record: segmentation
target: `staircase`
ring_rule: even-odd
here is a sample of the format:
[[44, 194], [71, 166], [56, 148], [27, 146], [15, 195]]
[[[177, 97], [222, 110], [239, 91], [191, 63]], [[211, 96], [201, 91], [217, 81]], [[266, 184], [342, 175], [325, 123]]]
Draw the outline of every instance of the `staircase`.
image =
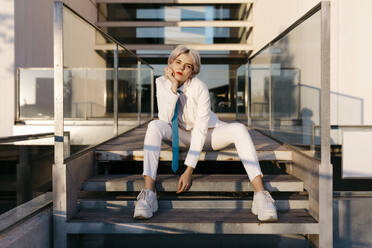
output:
[[[249, 130], [254, 142], [264, 176], [264, 187], [271, 192], [278, 210], [278, 222], [260, 222], [251, 212], [253, 189], [233, 146], [216, 152], [211, 151], [203, 152], [194, 173], [190, 191], [179, 194], [175, 193], [179, 175], [171, 174], [171, 147], [164, 143], [162, 149], [156, 186], [159, 202], [159, 209], [150, 220], [136, 220], [132, 219], [136, 196], [143, 187], [142, 168], [142, 149], [146, 124], [109, 141], [92, 148], [79, 156], [72, 156], [66, 163], [67, 175], [66, 180], [71, 183], [66, 188], [66, 214], [66, 220], [62, 218], [59, 226], [54, 227], [64, 233], [58, 235], [64, 244], [68, 242], [63, 238], [70, 234], [105, 235], [118, 234], [122, 235], [137, 234], [145, 235], [176, 234], [187, 235], [192, 234], [220, 236], [257, 234], [296, 235], [306, 241], [306, 245], [313, 244], [318, 247], [318, 236], [320, 232], [319, 217], [319, 168], [320, 162], [275, 141], [254, 130]], [[180, 160], [185, 158], [187, 150], [181, 149]], [[184, 168], [180, 167], [181, 174]]]

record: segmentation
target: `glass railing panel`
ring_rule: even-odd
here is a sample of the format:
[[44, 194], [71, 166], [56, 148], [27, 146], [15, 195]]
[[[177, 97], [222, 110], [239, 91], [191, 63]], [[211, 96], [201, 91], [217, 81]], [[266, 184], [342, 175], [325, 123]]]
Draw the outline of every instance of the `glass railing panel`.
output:
[[[106, 4], [100, 3], [98, 6], [100, 11], [106, 14], [107, 21], [174, 21], [175, 17], [180, 20], [190, 20], [194, 21], [213, 20], [243, 20], [242, 10], [248, 7], [244, 4], [226, 4], [204, 5], [206, 4], [199, 5], [191, 4], [193, 5], [165, 4], [158, 5], [154, 4]], [[106, 21], [101, 19], [98, 21]]]
[[247, 122], [248, 120], [247, 115], [248, 93], [249, 88], [248, 87], [248, 77], [247, 72], [248, 74], [247, 66], [245, 63], [238, 68], [236, 77], [237, 83], [236, 88], [237, 86], [236, 95], [236, 114], [237, 114], [236, 118], [242, 121]]
[[[306, 19], [273, 43], [250, 60], [251, 115], [253, 125], [266, 131], [275, 138], [304, 150], [310, 150], [311, 139], [314, 139], [318, 151], [320, 148], [320, 132], [312, 132], [313, 126], [320, 126], [320, 121], [321, 107], [320, 103], [321, 91], [321, 72], [320, 68], [321, 62], [321, 48], [320, 31], [321, 18], [320, 11], [316, 11]], [[319, 156], [319, 152], [314, 155]]]
[[[63, 10], [63, 58], [65, 79], [64, 80], [64, 114], [65, 112], [64, 127], [64, 131], [70, 131], [70, 138], [72, 146], [79, 145], [90, 145], [97, 144], [114, 136], [114, 117], [113, 112], [109, 109], [112, 99], [108, 96], [112, 95], [114, 75], [114, 60], [113, 58], [115, 43], [104, 34], [68, 8], [64, 5]], [[96, 48], [97, 40], [99, 40], [106, 45], [104, 48]], [[71, 118], [76, 121], [71, 123]], [[79, 146], [79, 150], [85, 148]]]
[[153, 101], [152, 95], [152, 91], [155, 90], [152, 88], [152, 84], [154, 81], [153, 76], [153, 72], [151, 68], [145, 64], [141, 64], [141, 83], [140, 87], [141, 91], [141, 122], [146, 121], [147, 121], [152, 117], [151, 114], [151, 110], [153, 107], [152, 101]]
[[[211, 105], [211, 109], [216, 113], [235, 113], [235, 102], [234, 100], [236, 79], [235, 76], [236, 74], [235, 71], [238, 66], [233, 64], [202, 64], [200, 73], [196, 76], [200, 79], [206, 84], [209, 90]], [[230, 73], [234, 76], [230, 78]]]
[[[107, 95], [110, 95], [111, 85], [113, 81], [113, 51], [109, 48], [115, 46], [113, 42], [109, 41], [106, 37], [67, 8], [64, 8], [63, 14], [64, 48], [64, 70], [68, 75], [67, 81], [64, 82], [65, 93], [65, 98], [64, 105], [68, 108], [65, 108], [65, 112], [70, 114], [69, 118], [104, 118], [112, 121], [113, 115], [107, 110]], [[108, 47], [106, 50], [96, 49], [96, 39], [105, 40]]]
[[270, 53], [267, 51], [270, 49], [265, 49], [258, 54], [255, 59], [250, 61], [249, 70], [249, 78], [250, 110], [249, 114], [251, 119], [252, 125], [257, 127], [266, 129], [270, 129], [270, 121], [271, 117], [270, 112], [270, 106], [269, 108], [271, 102], [270, 97], [270, 87], [271, 82], [270, 71]]
[[131, 128], [133, 124], [138, 125], [140, 122], [140, 105], [139, 96], [141, 92], [141, 88], [139, 86], [140, 75], [139, 70], [140, 66], [138, 58], [132, 53], [122, 47], [117, 47], [119, 48], [118, 57], [118, 63], [119, 67], [118, 74], [118, 104], [119, 126], [119, 131], [121, 132]]
[[[128, 50], [105, 32], [105, 29], [100, 29], [90, 23], [66, 6], [63, 6], [63, 33], [64, 87], [64, 98], [65, 130], [71, 130], [71, 144], [90, 145], [99, 143], [137, 126], [142, 122], [150, 119], [141, 115], [142, 107], [151, 117], [151, 109], [147, 105], [152, 102], [150, 97], [142, 92], [151, 83], [148, 71], [152, 71], [151, 67], [133, 53]], [[142, 94], [146, 101], [141, 107], [141, 98]], [[143, 73], [143, 79], [140, 78]]]

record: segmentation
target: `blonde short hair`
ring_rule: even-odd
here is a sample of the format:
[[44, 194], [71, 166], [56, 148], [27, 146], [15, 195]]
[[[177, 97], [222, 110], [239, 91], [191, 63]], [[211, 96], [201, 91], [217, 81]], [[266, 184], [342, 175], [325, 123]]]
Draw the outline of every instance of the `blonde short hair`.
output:
[[183, 45], [179, 45], [172, 51], [168, 59], [168, 64], [170, 64], [181, 54], [189, 54], [193, 62], [193, 65], [192, 78], [200, 72], [200, 70], [201, 61], [199, 53], [195, 50], [193, 49], [191, 49]]

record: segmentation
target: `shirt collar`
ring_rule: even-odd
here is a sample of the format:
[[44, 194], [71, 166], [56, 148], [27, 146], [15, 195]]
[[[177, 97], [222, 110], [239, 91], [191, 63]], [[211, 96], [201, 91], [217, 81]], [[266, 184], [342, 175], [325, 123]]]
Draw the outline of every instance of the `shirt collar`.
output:
[[190, 85], [191, 85], [192, 79], [188, 79], [182, 86], [177, 89], [180, 90], [183, 92], [185, 92]]

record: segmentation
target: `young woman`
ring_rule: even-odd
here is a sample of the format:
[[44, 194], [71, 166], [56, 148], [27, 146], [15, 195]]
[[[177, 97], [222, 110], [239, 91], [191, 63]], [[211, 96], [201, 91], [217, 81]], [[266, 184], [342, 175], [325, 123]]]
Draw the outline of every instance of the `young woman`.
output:
[[211, 110], [208, 87], [196, 77], [200, 70], [200, 56], [197, 51], [183, 46], [179, 46], [171, 52], [168, 61], [169, 67], [165, 69], [165, 75], [156, 79], [158, 110], [159, 120], [154, 120], [149, 123], [144, 142], [144, 155], [143, 174], [145, 182], [144, 188], [138, 195], [133, 218], [144, 219], [151, 218], [158, 208], [155, 186], [161, 143], [163, 139], [172, 140], [172, 118], [175, 112], [176, 103], [178, 102], [178, 129], [180, 142], [190, 147], [184, 162], [187, 168], [179, 179], [177, 193], [186, 192], [191, 185], [192, 174], [203, 148], [217, 150], [234, 143], [247, 174], [255, 190], [253, 202], [252, 211], [262, 221], [277, 221], [277, 213], [273, 200], [268, 192], [264, 190], [261, 171], [254, 146], [246, 127], [239, 123], [226, 123], [220, 120]]

